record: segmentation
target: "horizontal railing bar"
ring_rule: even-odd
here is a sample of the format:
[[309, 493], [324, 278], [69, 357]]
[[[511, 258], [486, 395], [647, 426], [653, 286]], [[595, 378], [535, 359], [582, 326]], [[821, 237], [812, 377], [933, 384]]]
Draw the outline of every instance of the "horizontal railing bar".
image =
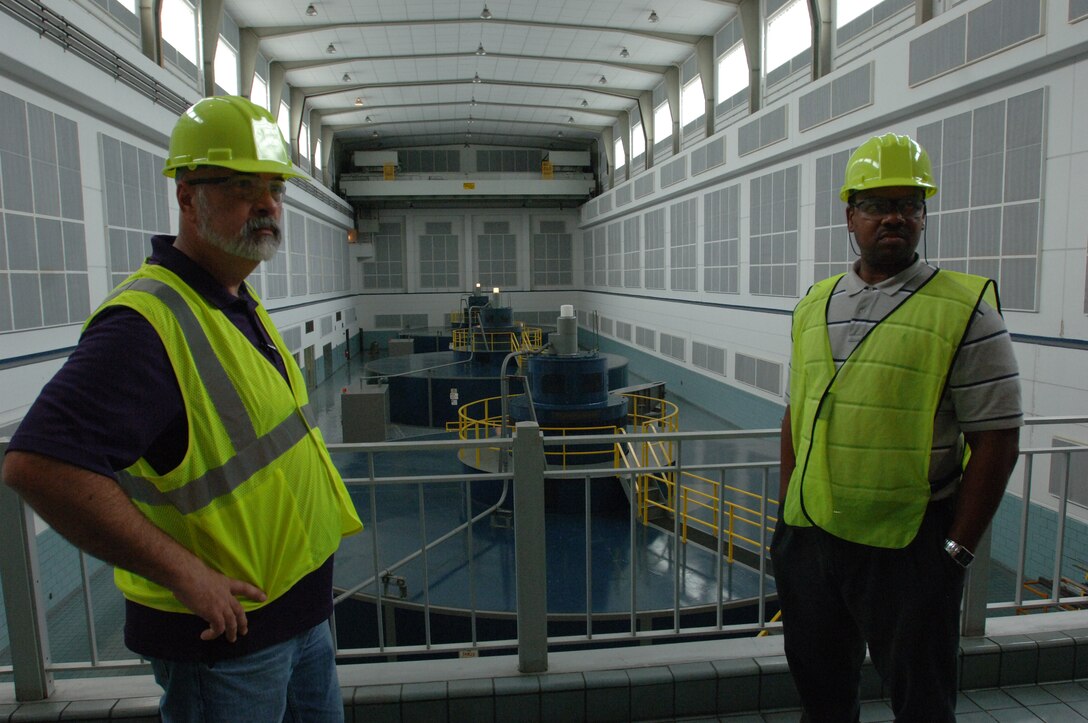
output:
[[1088, 596], [1075, 596], [1073, 597], [1062, 597], [1057, 599], [1051, 598], [1041, 598], [1024, 601], [1018, 604], [1014, 601], [987, 603], [987, 610], [993, 611], [1014, 610], [1062, 606], [1066, 605], [1083, 607], [1088, 605]]
[[430, 483], [458, 483], [468, 481], [498, 481], [511, 480], [513, 476], [509, 473], [489, 473], [475, 474], [467, 473], [458, 475], [429, 475], [374, 477], [344, 477], [343, 480], [347, 486], [387, 486], [405, 484], [417, 484], [422, 481]]

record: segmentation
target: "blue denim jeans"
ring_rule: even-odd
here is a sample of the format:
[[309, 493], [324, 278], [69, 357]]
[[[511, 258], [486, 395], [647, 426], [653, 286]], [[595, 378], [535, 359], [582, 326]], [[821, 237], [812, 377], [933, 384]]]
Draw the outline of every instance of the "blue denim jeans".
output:
[[159, 705], [163, 723], [274, 723], [278, 721], [292, 722], [339, 723], [343, 721], [343, 705], [334, 659], [335, 652], [329, 626], [324, 622], [292, 639], [239, 658], [220, 661], [211, 664], [151, 659], [155, 680], [165, 689]]

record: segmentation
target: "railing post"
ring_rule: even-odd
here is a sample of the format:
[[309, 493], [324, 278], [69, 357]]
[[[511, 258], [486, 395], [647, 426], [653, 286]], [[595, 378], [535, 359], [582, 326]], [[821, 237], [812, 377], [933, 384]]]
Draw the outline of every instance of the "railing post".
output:
[[[0, 480], [0, 574], [13, 666], [16, 701], [33, 701], [46, 699], [54, 690], [52, 675], [46, 669], [50, 661], [46, 627], [45, 606], [41, 595], [40, 578], [35, 540], [33, 512], [13, 490]], [[7, 438], [0, 440], [0, 461], [7, 447]]]
[[980, 540], [975, 553], [975, 559], [969, 570], [965, 586], [961, 624], [961, 634], [966, 637], [980, 637], [985, 635], [987, 611], [989, 576], [991, 561], [991, 528], [987, 528]]
[[545, 459], [541, 433], [536, 422], [518, 422], [513, 441], [514, 521], [517, 582], [517, 623], [519, 662], [519, 671], [523, 673], [539, 673], [547, 670], [547, 603], [544, 498], [544, 481]]

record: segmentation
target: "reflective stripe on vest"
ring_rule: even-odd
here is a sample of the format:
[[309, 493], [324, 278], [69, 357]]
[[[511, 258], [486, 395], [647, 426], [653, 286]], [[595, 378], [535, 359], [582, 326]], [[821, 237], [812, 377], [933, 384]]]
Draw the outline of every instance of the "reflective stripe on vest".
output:
[[135, 476], [123, 470], [117, 472], [118, 483], [131, 499], [150, 505], [168, 505], [185, 514], [201, 509], [220, 497], [228, 495], [257, 472], [275, 460], [305, 437], [313, 424], [310, 404], [301, 410], [302, 416], [290, 415], [263, 437], [258, 438], [242, 401], [203, 329], [189, 306], [177, 291], [166, 284], [153, 279], [140, 278], [120, 287], [106, 299], [105, 304], [126, 290], [151, 294], [160, 300], [176, 318], [194, 360], [197, 370], [222, 421], [236, 453], [222, 465], [188, 482], [182, 487], [164, 492], [147, 479]]

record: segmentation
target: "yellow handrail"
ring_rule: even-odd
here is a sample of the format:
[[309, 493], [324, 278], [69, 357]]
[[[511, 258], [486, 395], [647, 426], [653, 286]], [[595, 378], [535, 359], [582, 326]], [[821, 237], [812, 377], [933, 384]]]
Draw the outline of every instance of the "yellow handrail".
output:
[[524, 350], [537, 351], [542, 347], [543, 331], [538, 327], [523, 327], [520, 332], [508, 330], [498, 331], [487, 331], [477, 327], [452, 329], [452, 350], [467, 352], [519, 351]]
[[[762, 498], [760, 494], [685, 471], [670, 471], [641, 473], [636, 476], [633, 495], [638, 515], [644, 524], [648, 524], [654, 508], [672, 516], [679, 513], [683, 543], [689, 540], [689, 528], [699, 529], [714, 537], [724, 534], [729, 562], [734, 561], [735, 545], [739, 542], [756, 549], [759, 545], [759, 531], [764, 524], [759, 506]], [[631, 401], [628, 423], [635, 433], [650, 433], [678, 431], [678, 407], [668, 401], [636, 394], [625, 394]], [[464, 405], [458, 411], [457, 431], [460, 439], [482, 439], [499, 436], [502, 426], [501, 397], [490, 397]], [[613, 451], [614, 469], [630, 468], [635, 459], [638, 467], [665, 468], [674, 464], [674, 443], [670, 440], [634, 443], [615, 443]], [[584, 458], [600, 455], [601, 450], [588, 450], [563, 446], [547, 453], [549, 461], [556, 462], [564, 469]], [[589, 427], [541, 427], [545, 434], [563, 436], [578, 434], [622, 434], [625, 429], [608, 425]], [[655, 484], [664, 494], [664, 499], [654, 499], [650, 492]], [[776, 516], [767, 514], [766, 530], [772, 532]], [[478, 464], [483, 449], [476, 448], [475, 455]], [[768, 504], [778, 506], [777, 500], [768, 498]], [[507, 419], [507, 428], [513, 428], [513, 420]], [[719, 520], [719, 507], [724, 518]]]

